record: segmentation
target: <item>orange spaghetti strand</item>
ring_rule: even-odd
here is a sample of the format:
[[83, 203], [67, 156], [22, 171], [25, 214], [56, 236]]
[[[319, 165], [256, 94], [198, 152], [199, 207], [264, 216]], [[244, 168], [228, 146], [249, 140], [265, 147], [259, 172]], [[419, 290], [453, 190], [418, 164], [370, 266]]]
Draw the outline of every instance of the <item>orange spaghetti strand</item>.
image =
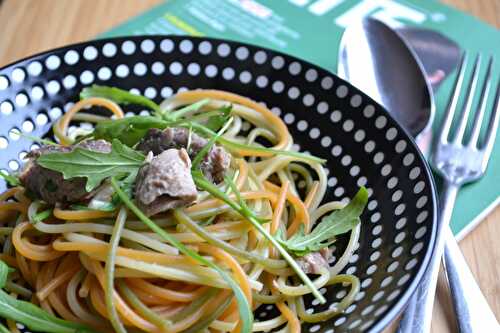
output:
[[[286, 305], [284, 301], [276, 302], [277, 307], [282, 314], [287, 320], [291, 333], [301, 333], [301, 326], [300, 321], [295, 313]], [[266, 274], [265, 280], [272, 293], [275, 294], [278, 292], [273, 282], [273, 278], [270, 274]], [[276, 257], [271, 254], [270, 256], [271, 258]]]
[[7, 325], [11, 333], [21, 333], [17, 327], [16, 322], [12, 320], [8, 319], [7, 320]]
[[0, 253], [0, 260], [4, 261], [7, 265], [13, 268], [18, 268], [18, 264], [16, 260], [16, 258], [4, 253]]
[[34, 229], [30, 223], [26, 222], [22, 222], [14, 228], [12, 235], [12, 241], [14, 246], [19, 253], [23, 256], [32, 260], [41, 261], [50, 261], [60, 257], [64, 255], [64, 252], [60, 252], [53, 249], [51, 244], [47, 245], [37, 245], [29, 242], [29, 241], [26, 237], [22, 237], [23, 232], [29, 230]]
[[15, 258], [17, 263], [17, 267], [18, 267], [24, 280], [30, 285], [33, 286], [35, 285], [35, 277], [32, 275], [28, 265], [27, 259], [23, 256], [16, 253], [16, 257]]
[[207, 291], [207, 287], [201, 287], [196, 289], [191, 292], [185, 292], [173, 290], [166, 288], [157, 286], [143, 279], [130, 278], [126, 280], [128, 285], [135, 288], [160, 298], [164, 300], [170, 301], [181, 302], [190, 302], [194, 300], [201, 295]]
[[0, 201], [4, 201], [14, 196], [18, 193], [23, 190], [21, 187], [14, 187], [5, 191], [0, 194]]
[[238, 159], [237, 161], [239, 173], [235, 183], [236, 183], [236, 186], [240, 192], [247, 179], [248, 175], [248, 166], [245, 160], [243, 159]]
[[[279, 117], [275, 115], [269, 110], [260, 104], [250, 99], [237, 94], [218, 90], [208, 90], [200, 89], [198, 90], [185, 91], [177, 94], [175, 97], [187, 103], [193, 103], [199, 100], [207, 98], [218, 99], [224, 100], [233, 103], [239, 104], [247, 107], [253, 109], [263, 116], [263, 117], [277, 136], [279, 140], [277, 144], [272, 149], [282, 149], [287, 146], [289, 139], [289, 133], [287, 127]], [[250, 149], [239, 149], [238, 152], [241, 156], [270, 156], [270, 153], [257, 151]]]
[[[19, 194], [23, 189], [20, 187], [16, 187], [9, 189], [4, 192], [0, 194], [0, 224], [7, 223], [15, 219], [16, 217], [13, 212], [20, 210], [18, 208], [22, 207], [27, 204], [24, 202], [18, 203], [12, 202], [17, 205], [11, 206], [13, 205], [2, 205], [7, 204], [6, 200]], [[21, 212], [21, 213], [25, 213], [26, 209]]]
[[[59, 260], [56, 260], [45, 263], [42, 267], [38, 275], [35, 277], [36, 281], [35, 286], [35, 290], [40, 290], [50, 281], [52, 273], [55, 271]], [[54, 315], [54, 312], [49, 301], [44, 299], [45, 300], [39, 300], [41, 307], [46, 311]]]
[[304, 201], [304, 204], [307, 209], [309, 209], [313, 199], [317, 192], [319, 188], [319, 181], [314, 181], [309, 192], [306, 197]]
[[73, 265], [73, 267], [59, 275], [50, 280], [42, 289], [37, 292], [37, 296], [39, 300], [43, 300], [48, 297], [50, 293], [51, 293], [57, 288], [69, 280], [80, 270], [80, 266], [78, 265]]
[[301, 325], [299, 319], [298, 319], [296, 314], [292, 311], [290, 309], [284, 302], [279, 302], [275, 304], [282, 314], [287, 320], [290, 330], [291, 333], [300, 333], [301, 331]]
[[27, 211], [28, 207], [26, 204], [24, 204], [17, 202], [1, 202], [0, 205], [0, 211], [13, 211], [11, 210], [17, 211], [21, 213], [25, 213]]
[[130, 288], [139, 299], [145, 304], [151, 306], [161, 306], [161, 305], [165, 306], [169, 305], [170, 306], [176, 306], [183, 307], [186, 303], [173, 302], [173, 301], [166, 300], [157, 296], [158, 295], [148, 293], [142, 290], [132, 286]]
[[79, 211], [63, 210], [59, 208], [54, 208], [53, 214], [56, 218], [64, 220], [71, 220], [75, 221], [93, 219], [111, 217], [116, 214], [112, 212], [93, 210]]
[[73, 142], [67, 137], [67, 129], [71, 120], [76, 113], [87, 107], [92, 106], [101, 106], [106, 108], [112, 112], [117, 118], [123, 118], [124, 114], [122, 110], [119, 105], [107, 99], [95, 97], [82, 100], [77, 103], [67, 112], [63, 115], [59, 121], [55, 124], [54, 128], [54, 132], [55, 136], [59, 139], [62, 145], [69, 145]]
[[284, 209], [289, 186], [289, 182], [287, 179], [282, 185], [279, 193], [278, 198], [274, 206], [274, 212], [272, 220], [271, 225], [270, 231], [272, 235], [274, 235], [278, 229], [281, 217]]
[[[184, 256], [168, 255], [160, 253], [124, 248], [120, 246], [117, 250], [117, 256], [121, 256], [150, 263], [164, 264], [165, 265], [176, 263], [180, 264], [186, 262], [187, 258]], [[71, 242], [58, 239], [54, 241], [52, 245], [55, 250], [68, 252], [73, 251], [78, 252], [95, 253], [104, 256], [107, 254], [109, 248], [109, 244], [105, 243], [75, 242]]]
[[[98, 280], [94, 279], [91, 284], [90, 293], [89, 292], [91, 304], [98, 314], [107, 319], [109, 319], [106, 308], [104, 298], [104, 293], [100, 286]], [[137, 326], [133, 321], [127, 318], [121, 317], [125, 325], [130, 325]], [[158, 332], [158, 331], [151, 328], [151, 332]], [[136, 317], [139, 315], [134, 313]]]
[[[146, 332], [151, 332], [166, 333], [160, 331], [160, 328], [139, 316], [136, 312], [132, 310], [116, 291], [113, 291], [113, 297], [115, 305], [122, 319], [125, 323], [129, 323]], [[106, 309], [103, 298], [104, 297], [103, 290], [105, 283], [104, 268], [96, 261], [89, 259], [88, 262], [94, 273], [101, 288], [91, 288], [91, 299], [94, 292], [93, 289], [97, 289], [102, 294], [101, 301], [94, 304], [94, 300], [92, 301], [95, 307], [102, 315], [106, 316]], [[176, 333], [186, 329], [200, 319], [208, 308], [211, 306], [210, 302], [207, 302], [201, 306], [189, 316], [178, 322], [173, 325], [172, 326], [169, 333]], [[97, 306], [103, 306], [105, 308], [97, 309]]]
[[[206, 209], [211, 209], [219, 207], [224, 205], [224, 202], [219, 199], [208, 199], [206, 200], [188, 207], [184, 211], [189, 214], [200, 211]], [[253, 191], [249, 192], [242, 192], [241, 195], [242, 198], [248, 200], [263, 199], [267, 199], [273, 202], [276, 200], [276, 195], [270, 192], [266, 191]], [[232, 195], [228, 196], [233, 199], [236, 199], [236, 197], [233, 193]]]
[[[305, 205], [303, 201], [298, 197], [293, 194], [288, 190], [287, 196], [287, 200], [291, 203], [293, 207], [295, 212], [295, 216], [292, 222], [288, 227], [287, 232], [287, 236], [289, 237], [297, 231], [298, 227], [301, 223], [304, 224], [305, 230], [308, 231], [310, 222], [309, 214]], [[279, 192], [279, 187], [275, 185], [268, 181], [264, 181], [264, 186], [269, 190], [275, 193]]]
[[[125, 323], [129, 323], [147, 332], [158, 332], [158, 327], [157, 327], [148, 321], [139, 316], [135, 311], [131, 309], [116, 291], [113, 291], [114, 304]], [[104, 302], [103, 297], [103, 291], [105, 287], [105, 273], [103, 268], [100, 263], [89, 258], [88, 261], [97, 280], [101, 288], [91, 288], [91, 298], [93, 293], [93, 289], [99, 289], [102, 293], [102, 297], [101, 301]], [[100, 313], [107, 317], [106, 308], [103, 303], [101, 304], [104, 308], [104, 313]]]
[[[252, 297], [250, 283], [249, 285], [248, 277], [245, 272], [239, 264], [233, 257], [223, 250], [214, 246], [206, 244], [199, 244], [200, 251], [205, 252], [211, 255], [215, 258], [222, 262], [226, 265], [234, 272], [236, 280], [240, 286], [248, 302], [250, 307], [252, 307]], [[239, 321], [237, 327], [231, 332], [240, 332], [241, 328], [241, 321]]]
[[93, 275], [89, 273], [88, 272], [83, 281], [78, 291], [78, 295], [82, 298], [86, 298], [89, 294], [90, 286], [92, 282], [90, 281], [93, 279]]
[[[279, 193], [278, 198], [274, 206], [274, 210], [270, 228], [271, 235], [274, 235], [278, 230], [283, 211], [285, 209], [286, 199], [289, 187], [289, 182], [287, 179], [282, 185]], [[271, 255], [276, 256], [278, 252], [274, 246], [270, 245]]]
[[85, 321], [74, 315], [70, 308], [68, 306], [66, 302], [67, 301], [65, 289], [67, 285], [67, 281], [71, 279], [81, 268], [77, 260], [77, 256], [73, 254], [69, 254], [59, 259], [58, 264], [56, 269], [51, 269], [46, 276], [46, 280], [43, 284], [41, 289], [38, 289], [37, 296], [46, 294], [47, 299], [52, 307], [59, 315], [61, 317], [66, 320], [83, 323]]
[[32, 260], [27, 264], [29, 264], [30, 272], [32, 275], [33, 276], [37, 276], [39, 272], [40, 268], [40, 266], [41, 262]]

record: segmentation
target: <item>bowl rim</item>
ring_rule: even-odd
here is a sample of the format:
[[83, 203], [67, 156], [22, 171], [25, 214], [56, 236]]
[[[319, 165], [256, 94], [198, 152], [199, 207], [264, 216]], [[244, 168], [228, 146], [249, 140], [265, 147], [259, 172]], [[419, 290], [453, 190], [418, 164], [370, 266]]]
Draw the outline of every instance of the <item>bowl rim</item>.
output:
[[280, 51], [250, 43], [242, 42], [228, 39], [209, 37], [190, 36], [166, 34], [162, 35], [157, 34], [147, 35], [143, 35], [123, 36], [119, 36], [89, 40], [65, 45], [56, 48], [50, 49], [27, 56], [1, 67], [0, 68], [0, 73], [19, 64], [34, 58], [45, 56], [73, 48], [94, 45], [98, 43], [112, 42], [116, 43], [128, 40], [140, 41], [147, 39], [171, 39], [180, 40], [185, 39], [203, 41], [211, 41], [219, 43], [226, 43], [237, 47], [242, 46], [275, 54], [291, 60], [300, 62], [306, 65], [310, 68], [326, 72], [336, 80], [341, 82], [349, 88], [381, 109], [385, 116], [392, 120], [399, 131], [403, 133], [409, 144], [416, 150], [418, 158], [424, 168], [424, 173], [429, 182], [431, 195], [432, 207], [432, 211], [431, 232], [428, 246], [420, 266], [409, 286], [404, 290], [396, 303], [389, 309], [385, 315], [374, 322], [367, 332], [374, 333], [379, 333], [395, 320], [397, 316], [405, 310], [406, 306], [414, 294], [429, 266], [431, 257], [435, 254], [437, 242], [436, 241], [438, 230], [438, 222], [437, 211], [438, 205], [436, 184], [429, 164], [420, 150], [409, 132], [388, 112], [386, 108], [374, 100], [365, 93], [350, 83], [328, 69], [312, 63], [306, 60]]

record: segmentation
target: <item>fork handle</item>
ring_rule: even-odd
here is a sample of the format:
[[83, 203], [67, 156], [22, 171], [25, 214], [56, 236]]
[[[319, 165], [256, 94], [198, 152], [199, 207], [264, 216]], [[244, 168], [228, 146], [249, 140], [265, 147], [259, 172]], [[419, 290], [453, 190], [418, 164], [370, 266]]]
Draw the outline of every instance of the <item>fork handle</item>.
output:
[[430, 332], [433, 306], [439, 269], [446, 239], [444, 231], [448, 228], [459, 187], [458, 185], [445, 181], [443, 184], [443, 189], [441, 193], [439, 202], [440, 212], [437, 225], [438, 229], [435, 247], [430, 259], [430, 263], [408, 305], [399, 324], [398, 333], [426, 333]]
[[450, 288], [458, 326], [459, 332], [464, 333], [475, 332], [499, 332], [500, 328], [495, 316], [476, 282], [450, 229], [448, 227], [446, 231], [446, 241], [443, 260]]

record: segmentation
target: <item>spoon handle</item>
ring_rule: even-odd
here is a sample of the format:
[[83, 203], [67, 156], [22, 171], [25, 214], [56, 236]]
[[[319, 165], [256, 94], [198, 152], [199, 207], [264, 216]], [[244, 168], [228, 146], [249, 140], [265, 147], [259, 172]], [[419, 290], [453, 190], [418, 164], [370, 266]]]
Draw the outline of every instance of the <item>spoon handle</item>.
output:
[[475, 280], [470, 270], [450, 229], [448, 227], [446, 231], [446, 242], [443, 260], [450, 288], [458, 326], [459, 332], [464, 333], [475, 332], [496, 332], [500, 331], [499, 325], [493, 313]]
[[439, 200], [440, 213], [438, 220], [438, 229], [437, 233], [436, 244], [426, 271], [423, 276], [404, 313], [398, 328], [398, 333], [429, 333], [431, 328], [432, 313], [439, 270], [445, 243], [445, 232], [449, 225], [454, 205], [459, 188], [460, 187], [445, 180], [443, 186], [443, 190]]

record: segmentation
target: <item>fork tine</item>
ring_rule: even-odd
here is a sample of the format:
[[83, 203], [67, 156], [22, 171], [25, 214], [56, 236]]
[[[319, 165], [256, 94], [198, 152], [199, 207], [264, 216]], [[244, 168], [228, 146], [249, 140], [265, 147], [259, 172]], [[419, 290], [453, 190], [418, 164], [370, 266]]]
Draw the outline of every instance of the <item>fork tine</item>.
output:
[[490, 155], [494, 145], [500, 117], [500, 82], [498, 82], [497, 87], [495, 99], [494, 109], [491, 116], [486, 135], [484, 146], [485, 158], [488, 159]]
[[453, 141], [456, 143], [461, 143], [467, 126], [467, 123], [472, 105], [478, 80], [481, 59], [481, 55], [479, 53], [476, 57], [473, 69], [473, 73], [468, 86], [465, 105], [464, 103], [460, 117], [459, 124], [454, 137]]
[[454, 113], [457, 105], [464, 76], [466, 65], [467, 55], [465, 51], [462, 56], [459, 68], [454, 87], [454, 91], [450, 98], [445, 116], [441, 126], [440, 133], [439, 142], [446, 143], [447, 141], [453, 118]]
[[487, 103], [489, 93], [491, 86], [491, 78], [492, 72], [493, 58], [494, 57], [490, 56], [488, 64], [486, 77], [484, 81], [480, 99], [479, 109], [476, 113], [474, 119], [473, 127], [468, 145], [470, 147], [476, 146], [478, 141], [481, 129], [482, 122], [484, 115]]

